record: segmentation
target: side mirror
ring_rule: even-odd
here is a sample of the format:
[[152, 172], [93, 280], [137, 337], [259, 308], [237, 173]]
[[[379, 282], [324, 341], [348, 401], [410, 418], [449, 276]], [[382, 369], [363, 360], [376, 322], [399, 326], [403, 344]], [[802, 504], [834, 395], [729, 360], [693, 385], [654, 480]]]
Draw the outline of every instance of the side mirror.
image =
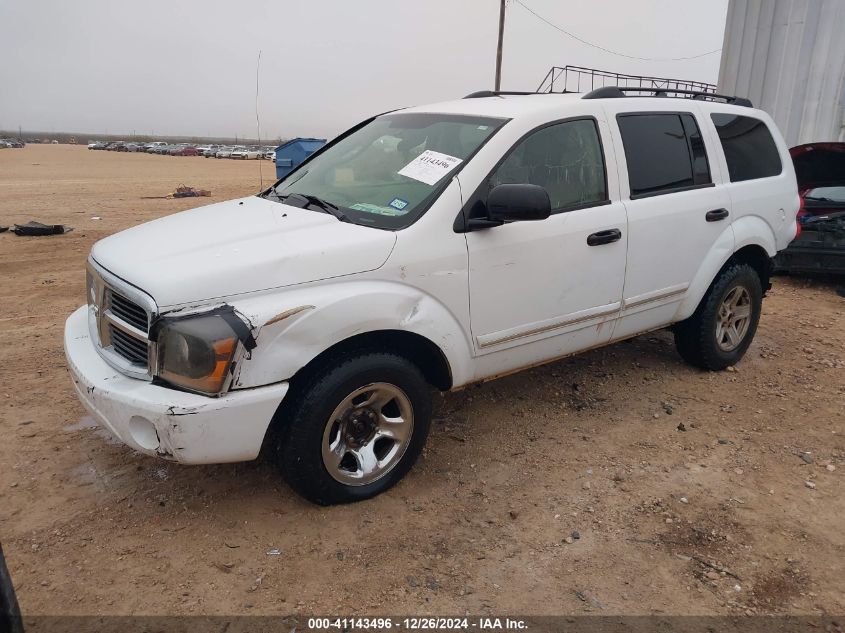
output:
[[551, 213], [551, 205], [549, 195], [545, 188], [531, 184], [502, 184], [496, 186], [489, 192], [487, 200], [488, 219], [493, 221], [506, 222], [540, 220], [548, 218]]

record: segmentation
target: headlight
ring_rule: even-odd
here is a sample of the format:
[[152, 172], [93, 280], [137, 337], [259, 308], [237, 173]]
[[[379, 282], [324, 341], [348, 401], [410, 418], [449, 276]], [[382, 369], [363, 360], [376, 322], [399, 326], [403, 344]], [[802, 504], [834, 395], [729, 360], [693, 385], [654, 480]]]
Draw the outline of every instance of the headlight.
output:
[[209, 394], [217, 394], [223, 389], [230, 370], [233, 357], [237, 348], [238, 338], [237, 334], [225, 319], [219, 315], [202, 315], [196, 317], [172, 321], [163, 325], [158, 335], [158, 374], [160, 378], [176, 386], [191, 390]]

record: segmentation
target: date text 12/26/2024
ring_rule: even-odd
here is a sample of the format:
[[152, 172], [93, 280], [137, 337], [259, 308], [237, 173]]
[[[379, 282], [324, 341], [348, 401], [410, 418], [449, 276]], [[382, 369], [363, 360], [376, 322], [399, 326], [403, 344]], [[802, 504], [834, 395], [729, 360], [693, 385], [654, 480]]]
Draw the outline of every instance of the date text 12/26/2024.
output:
[[377, 617], [373, 618], [361, 617], [345, 617], [327, 618], [309, 618], [307, 625], [309, 631], [326, 631], [339, 630], [343, 631], [362, 630], [378, 631], [403, 630], [413, 631], [418, 630], [429, 631], [452, 630], [474, 630], [485, 631], [508, 630], [527, 630], [527, 623], [521, 619], [489, 617], [470, 618], [464, 617], [409, 617], [399, 618]]

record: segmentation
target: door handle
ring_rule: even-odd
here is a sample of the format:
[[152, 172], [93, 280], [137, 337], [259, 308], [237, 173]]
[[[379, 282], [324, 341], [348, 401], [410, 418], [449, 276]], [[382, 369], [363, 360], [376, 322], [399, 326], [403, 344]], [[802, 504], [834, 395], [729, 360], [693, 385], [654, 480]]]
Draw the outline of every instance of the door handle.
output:
[[615, 242], [621, 239], [623, 233], [618, 229], [609, 229], [590, 234], [587, 238], [587, 244], [590, 246], [596, 246]]
[[707, 212], [705, 216], [707, 222], [712, 222], [719, 221], [728, 217], [730, 212], [724, 208], [720, 209], [712, 210]]

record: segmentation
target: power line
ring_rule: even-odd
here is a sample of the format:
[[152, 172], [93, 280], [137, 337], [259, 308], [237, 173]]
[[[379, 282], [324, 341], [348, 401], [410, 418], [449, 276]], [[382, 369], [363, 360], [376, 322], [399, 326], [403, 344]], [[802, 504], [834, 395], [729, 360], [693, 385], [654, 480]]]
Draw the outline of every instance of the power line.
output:
[[536, 12], [520, 0], [512, 0], [537, 18], [561, 33], [586, 45], [614, 55], [633, 60], [658, 62], [669, 61], [679, 61], [696, 59], [721, 52], [721, 48], [696, 55], [683, 57], [669, 58], [656, 58], [640, 57], [629, 55], [612, 50], [585, 40], [553, 23]]

